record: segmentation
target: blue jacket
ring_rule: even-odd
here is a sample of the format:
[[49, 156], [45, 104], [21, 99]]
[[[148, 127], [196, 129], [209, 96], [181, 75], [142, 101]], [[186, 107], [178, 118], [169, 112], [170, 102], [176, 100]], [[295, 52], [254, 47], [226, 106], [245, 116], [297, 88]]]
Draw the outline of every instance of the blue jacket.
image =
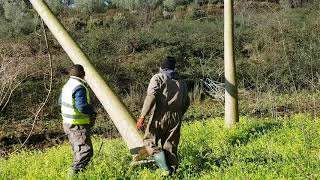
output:
[[[75, 100], [75, 106], [78, 110], [78, 111], [82, 113], [92, 115], [90, 114], [95, 114], [95, 112], [93, 106], [87, 102], [86, 94], [86, 90], [83, 86], [79, 85], [73, 91], [72, 95]], [[59, 105], [61, 105], [61, 95], [60, 93], [59, 100]]]

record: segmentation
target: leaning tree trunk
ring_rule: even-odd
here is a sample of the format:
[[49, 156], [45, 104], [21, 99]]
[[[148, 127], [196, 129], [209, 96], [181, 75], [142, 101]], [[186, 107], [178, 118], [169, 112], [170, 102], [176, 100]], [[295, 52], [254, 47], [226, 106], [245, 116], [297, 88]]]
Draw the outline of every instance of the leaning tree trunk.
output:
[[127, 109], [117, 96], [102, 78], [88, 59], [79, 46], [71, 37], [63, 26], [53, 14], [43, 0], [30, 0], [34, 8], [39, 14], [47, 26], [63, 48], [70, 58], [75, 64], [80, 64], [84, 67], [86, 74], [85, 78], [93, 91], [105, 109], [108, 113], [123, 138], [128, 146], [130, 150], [133, 155], [141, 154], [146, 152], [142, 140], [142, 136], [136, 128], [135, 126], [135, 122], [130, 114]]

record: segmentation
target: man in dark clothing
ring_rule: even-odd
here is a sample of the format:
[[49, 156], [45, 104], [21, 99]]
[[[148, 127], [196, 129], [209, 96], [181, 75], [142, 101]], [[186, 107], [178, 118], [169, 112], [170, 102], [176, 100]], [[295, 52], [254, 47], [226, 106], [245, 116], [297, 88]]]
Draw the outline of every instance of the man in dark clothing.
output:
[[63, 88], [60, 96], [59, 101], [61, 105], [61, 109], [63, 120], [63, 127], [65, 132], [68, 136], [73, 152], [73, 162], [70, 169], [69, 174], [70, 175], [77, 173], [87, 165], [93, 155], [93, 150], [92, 143], [90, 137], [90, 129], [94, 124], [96, 114], [92, 105], [89, 91], [84, 80], [85, 72], [81, 65], [75, 65], [68, 69], [70, 78]]
[[[175, 69], [175, 59], [172, 57], [166, 57], [160, 68], [160, 72], [152, 77], [150, 81], [141, 114], [137, 122], [137, 128], [142, 130], [145, 118], [149, 113], [151, 116], [146, 129], [144, 137], [144, 143], [149, 154], [153, 156], [158, 166], [164, 170], [172, 173], [177, 167], [179, 163], [178, 161], [177, 150], [180, 138], [181, 121], [182, 117], [189, 107], [190, 101], [188, 96], [186, 83], [181, 79]], [[161, 148], [157, 146], [159, 139], [161, 142]]]

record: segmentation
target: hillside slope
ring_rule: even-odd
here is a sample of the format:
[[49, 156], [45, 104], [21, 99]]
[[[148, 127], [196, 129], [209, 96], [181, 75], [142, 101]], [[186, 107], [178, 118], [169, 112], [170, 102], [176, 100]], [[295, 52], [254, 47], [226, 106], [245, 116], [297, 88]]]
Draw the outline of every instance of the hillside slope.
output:
[[[185, 123], [182, 129], [181, 145], [179, 149], [181, 164], [180, 168], [175, 176], [168, 179], [209, 179], [315, 179], [320, 178], [320, 138], [319, 134], [320, 130], [320, 121], [309, 116], [299, 115], [290, 118], [276, 119], [266, 119], [262, 120], [242, 118], [238, 128], [231, 131], [224, 130], [222, 119], [211, 119], [204, 121], [198, 121], [190, 123]], [[71, 153], [69, 145], [65, 144], [48, 149], [42, 152], [36, 151], [30, 152], [26, 151], [13, 155], [8, 159], [0, 159], [0, 165], [1, 179], [64, 179], [69, 165], [71, 162]], [[95, 137], [93, 141], [96, 154], [93, 159], [87, 170], [79, 175], [79, 179], [161, 179], [154, 165], [148, 165], [135, 167], [129, 166], [131, 157], [123, 141], [119, 139], [107, 140]], [[102, 141], [104, 142], [99, 155], [98, 152]]]

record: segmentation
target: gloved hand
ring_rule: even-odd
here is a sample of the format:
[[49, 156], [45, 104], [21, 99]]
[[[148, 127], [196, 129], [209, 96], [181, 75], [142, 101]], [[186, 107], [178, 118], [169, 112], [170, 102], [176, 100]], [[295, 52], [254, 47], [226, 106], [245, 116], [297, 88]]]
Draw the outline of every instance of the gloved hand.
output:
[[93, 127], [95, 124], [97, 113], [94, 113], [90, 115], [90, 127]]
[[142, 115], [138, 118], [137, 123], [136, 125], [137, 129], [142, 130], [144, 129], [144, 116], [143, 117]]

